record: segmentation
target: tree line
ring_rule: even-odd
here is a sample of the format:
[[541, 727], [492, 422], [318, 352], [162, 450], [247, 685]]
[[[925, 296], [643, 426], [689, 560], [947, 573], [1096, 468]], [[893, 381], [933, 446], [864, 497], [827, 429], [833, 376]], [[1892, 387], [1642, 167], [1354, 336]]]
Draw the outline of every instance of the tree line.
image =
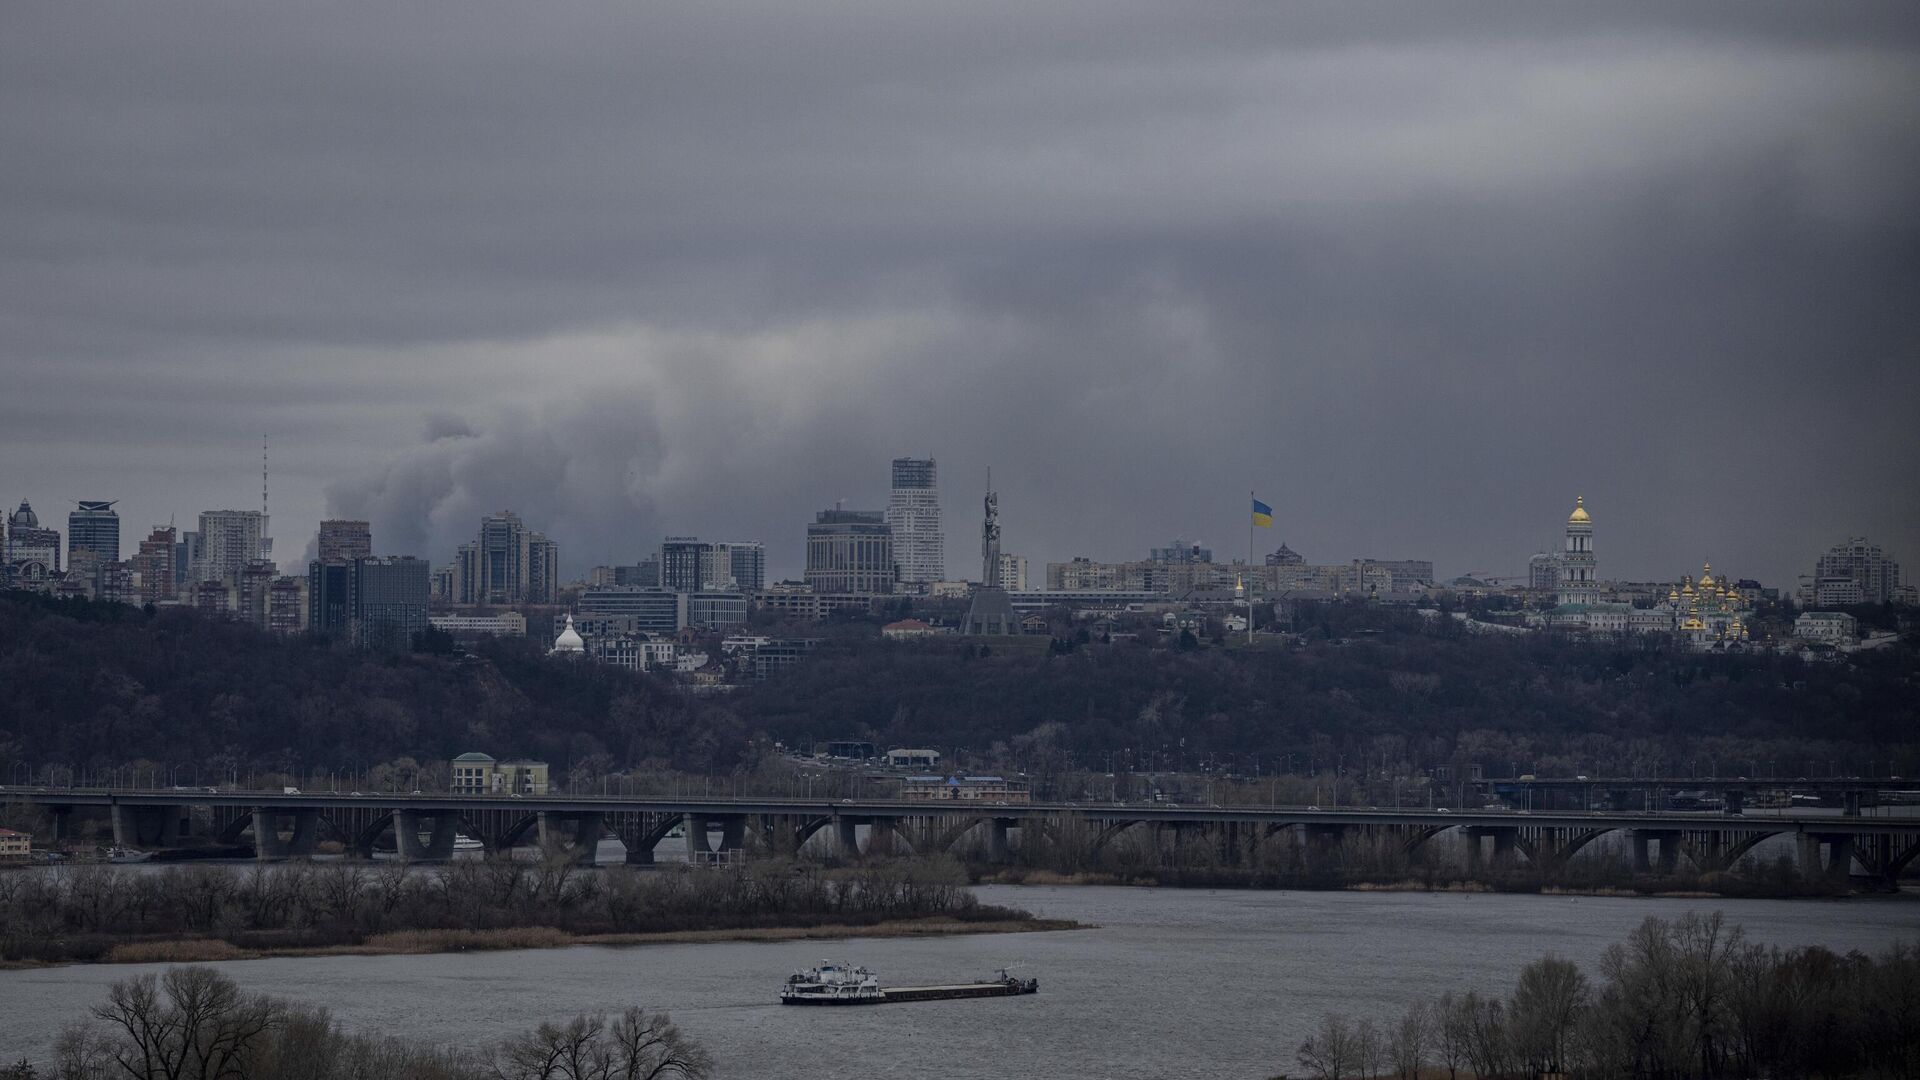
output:
[[1832, 665], [1767, 653], [1708, 655], [1541, 635], [1469, 635], [1451, 621], [1361, 605], [1329, 605], [1315, 613], [1297, 648], [1179, 650], [1067, 640], [1060, 649], [985, 650], [840, 632], [804, 664], [728, 695], [702, 695], [645, 674], [549, 658], [534, 640], [482, 640], [469, 656], [369, 656], [317, 640], [281, 637], [186, 610], [154, 611], [9, 593], [0, 603], [0, 770], [10, 782], [144, 760], [162, 767], [143, 774], [210, 784], [254, 772], [366, 771], [385, 761], [441, 762], [468, 750], [548, 760], [560, 776], [587, 780], [634, 769], [711, 777], [751, 771], [774, 741], [801, 748], [836, 737], [962, 751], [979, 764], [1033, 774], [1038, 792], [1066, 773], [1182, 771], [1415, 775], [1442, 763], [1479, 762], [1493, 775], [1534, 774], [1920, 774], [1920, 695], [1914, 694], [1915, 647], [1905, 642]]
[[832, 870], [778, 860], [755, 861], [737, 869], [690, 868], [677, 872], [640, 871], [620, 866], [582, 873], [566, 858], [537, 860], [462, 859], [430, 867], [348, 861], [231, 867], [203, 864], [157, 870], [94, 865], [43, 871], [0, 873], [0, 960], [45, 962], [104, 960], [127, 943], [152, 943], [164, 959], [166, 943], [184, 939], [221, 941], [240, 949], [357, 945], [380, 936], [419, 931], [488, 931], [547, 927], [570, 934], [660, 933], [824, 925], [867, 925], [894, 920], [938, 917], [972, 921], [1026, 919], [1027, 913], [980, 903], [966, 884], [965, 870], [951, 859], [897, 859]]
[[104, 1001], [58, 1035], [51, 1067], [45, 1071], [25, 1061], [0, 1071], [0, 1080], [384, 1080], [399, 1077], [420, 1080], [696, 1080], [711, 1076], [711, 1056], [699, 1043], [682, 1032], [667, 1015], [631, 1005], [615, 1015], [583, 1014], [564, 1022], [549, 1022], [473, 1053], [344, 1028], [325, 1009], [245, 992], [227, 975], [204, 966], [175, 966], [158, 975], [145, 975], [114, 983]]
[[1898, 942], [1876, 957], [1854, 952], [1841, 955], [1819, 946], [1785, 949], [1752, 943], [1719, 916], [1689, 913], [1671, 921], [1651, 917], [1601, 956], [1597, 983], [1567, 959], [1549, 954], [1525, 966], [1508, 996], [1448, 992], [1414, 1004], [1389, 1025], [1328, 1014], [1295, 1051], [1304, 1075], [1322, 1080], [1391, 1076], [1409, 1080], [1444, 1069], [1449, 1080], [1547, 1076], [1705, 1080], [1727, 1077], [1911, 1077], [1920, 1074], [1920, 951]]

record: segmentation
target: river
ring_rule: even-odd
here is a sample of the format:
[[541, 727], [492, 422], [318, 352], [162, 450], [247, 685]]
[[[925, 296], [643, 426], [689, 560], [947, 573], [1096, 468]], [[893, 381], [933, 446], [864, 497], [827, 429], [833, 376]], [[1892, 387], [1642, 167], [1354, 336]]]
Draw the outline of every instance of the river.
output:
[[[1097, 925], [1081, 931], [908, 940], [596, 947], [451, 955], [275, 959], [218, 964], [247, 988], [329, 1008], [345, 1025], [469, 1047], [576, 1012], [617, 1010], [633, 1003], [664, 1011], [712, 1050], [722, 1078], [926, 1077], [953, 1080], [1039, 1076], [1066, 1078], [1265, 1077], [1294, 1067], [1293, 1050], [1325, 1011], [1390, 1020], [1413, 1000], [1449, 989], [1506, 993], [1522, 964], [1550, 949], [1593, 969], [1602, 951], [1645, 917], [1719, 910], [1759, 942], [1878, 951], [1897, 939], [1920, 940], [1920, 897], [1808, 901], [1554, 897], [1523, 895], [1196, 890], [994, 886], [978, 889], [981, 899]], [[838, 1009], [793, 1009], [773, 1003], [785, 974], [827, 957], [865, 964], [893, 985], [982, 978], [1001, 966], [1041, 981], [1038, 996]], [[102, 998], [109, 983], [159, 966], [104, 965], [0, 972], [0, 1062], [44, 1057], [57, 1030]]]

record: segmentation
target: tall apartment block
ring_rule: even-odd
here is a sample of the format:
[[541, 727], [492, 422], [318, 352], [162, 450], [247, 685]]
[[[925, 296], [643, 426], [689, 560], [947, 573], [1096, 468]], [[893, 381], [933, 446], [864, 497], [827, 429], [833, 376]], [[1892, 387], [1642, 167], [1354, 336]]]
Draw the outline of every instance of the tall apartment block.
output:
[[267, 516], [259, 511], [218, 510], [202, 512], [199, 516], [199, 546], [192, 576], [197, 582], [237, 582], [247, 564], [261, 558], [269, 548], [267, 538]]
[[364, 520], [324, 520], [320, 523], [317, 541], [317, 559], [323, 563], [345, 563], [362, 558], [370, 558], [373, 554], [369, 523]]
[[896, 458], [891, 462], [891, 489], [884, 517], [891, 531], [894, 556], [898, 565], [898, 578], [902, 583], [925, 584], [946, 579], [944, 538], [937, 484], [936, 459]]
[[552, 602], [558, 590], [558, 545], [540, 533], [529, 530], [516, 514], [508, 510], [483, 517], [477, 540], [459, 546], [453, 571], [454, 601], [458, 603], [499, 605]]

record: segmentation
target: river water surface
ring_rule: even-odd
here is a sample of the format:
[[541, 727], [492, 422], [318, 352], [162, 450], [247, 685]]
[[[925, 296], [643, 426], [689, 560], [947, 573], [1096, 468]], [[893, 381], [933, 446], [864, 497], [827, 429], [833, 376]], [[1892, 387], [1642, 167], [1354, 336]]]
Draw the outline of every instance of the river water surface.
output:
[[[1389, 1021], [1411, 1002], [1449, 989], [1507, 993], [1521, 965], [1551, 949], [1593, 970], [1602, 950], [1646, 917], [1719, 910], [1759, 942], [1877, 951], [1898, 939], [1920, 940], [1920, 897], [1817, 901], [1634, 899], [1464, 894], [1163, 890], [1139, 888], [993, 886], [977, 890], [983, 900], [1097, 925], [1080, 931], [940, 938], [573, 948], [452, 955], [275, 959], [218, 964], [246, 988], [327, 1007], [347, 1026], [470, 1047], [582, 1011], [616, 1011], [631, 1003], [662, 1010], [710, 1048], [725, 1078], [1059, 1078], [1267, 1077], [1294, 1066], [1294, 1049], [1325, 1011]], [[893, 986], [978, 979], [1001, 967], [1041, 980], [1038, 996], [830, 1009], [781, 1008], [775, 996], [786, 974], [827, 957], [865, 964]], [[159, 966], [102, 965], [0, 972], [0, 1061], [44, 1057], [57, 1030], [102, 998], [109, 983]]]

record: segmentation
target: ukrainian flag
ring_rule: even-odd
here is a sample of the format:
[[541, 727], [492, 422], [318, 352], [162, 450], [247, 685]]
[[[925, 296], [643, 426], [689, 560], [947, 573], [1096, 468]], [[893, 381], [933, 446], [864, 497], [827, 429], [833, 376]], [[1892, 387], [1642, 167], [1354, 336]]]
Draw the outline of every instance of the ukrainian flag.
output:
[[1259, 527], [1273, 527], [1273, 511], [1271, 507], [1257, 499], [1252, 499], [1252, 524]]

